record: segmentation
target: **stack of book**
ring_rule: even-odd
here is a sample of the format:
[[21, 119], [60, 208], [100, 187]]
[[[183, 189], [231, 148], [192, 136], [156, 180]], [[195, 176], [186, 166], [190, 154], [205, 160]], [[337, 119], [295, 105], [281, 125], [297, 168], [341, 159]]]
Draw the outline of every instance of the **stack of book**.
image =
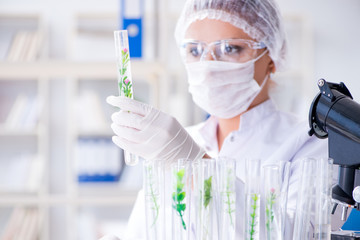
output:
[[19, 94], [16, 98], [5, 120], [4, 127], [10, 129], [34, 129], [38, 122], [40, 114], [42, 110], [42, 99], [38, 96], [31, 97], [24, 94]]
[[39, 238], [42, 223], [42, 219], [41, 215], [37, 209], [33, 208], [28, 208], [18, 207], [13, 210], [9, 220], [6, 225], [2, 235], [0, 236], [0, 240], [35, 240]]
[[11, 62], [20, 62], [33, 61], [37, 59], [38, 58], [42, 43], [43, 36], [41, 32], [37, 31], [26, 31], [22, 30], [24, 31], [19, 31], [15, 34], [8, 50], [7, 56], [7, 60]]
[[40, 184], [43, 178], [44, 166], [43, 161], [38, 155], [24, 154], [19, 155], [11, 157], [7, 157], [1, 160], [2, 168], [1, 166], [0, 183], [0, 192], [11, 193], [35, 193], [39, 191]]

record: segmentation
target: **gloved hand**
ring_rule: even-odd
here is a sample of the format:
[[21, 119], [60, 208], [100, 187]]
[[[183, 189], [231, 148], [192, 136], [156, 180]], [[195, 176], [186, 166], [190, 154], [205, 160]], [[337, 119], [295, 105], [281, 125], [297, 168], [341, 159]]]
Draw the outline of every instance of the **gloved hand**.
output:
[[116, 135], [112, 139], [115, 144], [121, 148], [145, 159], [151, 160], [156, 159], [165, 160], [168, 164], [181, 158], [188, 158], [192, 160], [203, 157], [205, 153], [194, 141], [191, 137], [175, 118], [156, 109], [148, 105], [129, 98], [111, 96], [106, 99], [108, 103], [121, 109], [120, 111], [113, 114], [112, 117], [113, 124], [111, 126]]

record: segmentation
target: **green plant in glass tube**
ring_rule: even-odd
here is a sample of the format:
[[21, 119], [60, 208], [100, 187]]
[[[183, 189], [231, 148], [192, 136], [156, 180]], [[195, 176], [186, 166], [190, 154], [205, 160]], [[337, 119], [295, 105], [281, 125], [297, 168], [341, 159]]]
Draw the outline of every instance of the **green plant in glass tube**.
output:
[[220, 194], [219, 195], [219, 210], [218, 215], [219, 235], [219, 239], [235, 239], [235, 233], [236, 217], [235, 213], [236, 209], [236, 192], [235, 185], [236, 177], [235, 173], [236, 169], [236, 160], [231, 158], [223, 157], [219, 157], [216, 162], [216, 169], [218, 180], [214, 183], [217, 183]]
[[118, 68], [118, 83], [120, 96], [124, 96], [129, 98], [133, 98], [132, 79], [131, 72], [130, 55], [128, 37], [127, 30], [121, 30], [119, 31], [115, 31], [114, 34], [116, 53]]
[[212, 177], [211, 175], [208, 179], [204, 180], [204, 207], [206, 208], [209, 204], [212, 198], [212, 191], [211, 193], [212, 185]]
[[121, 63], [119, 67], [119, 77], [120, 75], [119, 84], [119, 90], [125, 97], [132, 98], [133, 96], [132, 87], [132, 83], [128, 76], [128, 66], [130, 62], [129, 51], [127, 48], [123, 48], [121, 51]]
[[186, 192], [183, 190], [185, 185], [185, 184], [183, 181], [183, 180], [185, 173], [185, 169], [180, 169], [179, 171], [175, 172], [176, 176], [176, 184], [175, 189], [176, 187], [176, 192], [173, 192], [172, 196], [173, 200], [173, 205], [172, 207], [176, 210], [179, 215], [181, 219], [184, 230], [186, 230], [186, 225], [184, 219], [183, 220], [184, 213], [186, 209], [186, 203], [184, 203], [184, 200], [186, 196]]
[[[133, 91], [131, 71], [131, 67], [128, 36], [127, 30], [120, 30], [118, 31], [114, 31], [114, 37], [116, 53], [117, 66], [118, 70], [118, 79], [119, 95], [124, 97], [133, 98]], [[125, 160], [126, 164], [131, 165], [136, 165], [139, 160], [137, 156], [130, 153], [126, 151], [124, 151]]]
[[256, 232], [255, 227], [258, 223], [257, 222], [257, 209], [258, 205], [257, 201], [259, 200], [258, 194], [254, 193], [256, 194], [253, 194], [252, 198], [251, 198], [253, 202], [252, 209], [253, 210], [251, 214], [250, 215], [251, 219], [250, 228], [250, 240], [253, 240]]
[[226, 203], [228, 207], [227, 209], [227, 213], [228, 213], [230, 218], [230, 222], [232, 226], [234, 225], [232, 217], [232, 215], [235, 211], [236, 210], [232, 208], [232, 206], [235, 202], [232, 200], [231, 196], [234, 192], [232, 190], [232, 186], [230, 185], [232, 177], [232, 169], [229, 169], [228, 171], [226, 187], [226, 194], [227, 198]]
[[[271, 233], [272, 224], [274, 219], [274, 211], [273, 207], [275, 203], [276, 199], [276, 196], [275, 189], [271, 189], [270, 192], [270, 193], [266, 201], [266, 226], [268, 235], [272, 234]], [[268, 236], [268, 239], [271, 239], [270, 236]]]
[[156, 222], [159, 215], [159, 209], [160, 207], [157, 201], [157, 199], [155, 195], [154, 188], [154, 179], [152, 166], [148, 166], [150, 167], [147, 167], [148, 177], [149, 185], [149, 189], [152, 201], [153, 201], [153, 208], [151, 209], [155, 210], [155, 216], [153, 222], [151, 226], [154, 226]]

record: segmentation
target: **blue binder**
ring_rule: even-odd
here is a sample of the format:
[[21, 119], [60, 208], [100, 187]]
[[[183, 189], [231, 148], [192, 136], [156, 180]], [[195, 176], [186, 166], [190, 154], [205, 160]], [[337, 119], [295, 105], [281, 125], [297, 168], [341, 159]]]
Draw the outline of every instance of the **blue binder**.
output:
[[128, 30], [129, 43], [130, 53], [130, 58], [141, 58], [143, 55], [143, 24], [142, 24], [144, 12], [144, 7], [143, 0], [121, 0], [121, 5], [120, 24], [122, 28]]

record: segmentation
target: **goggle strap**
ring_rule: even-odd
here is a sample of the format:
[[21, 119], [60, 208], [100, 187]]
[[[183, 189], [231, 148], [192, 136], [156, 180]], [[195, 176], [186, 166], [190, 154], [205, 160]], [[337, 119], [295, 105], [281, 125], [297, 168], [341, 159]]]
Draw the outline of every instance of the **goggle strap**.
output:
[[264, 42], [259, 42], [259, 49], [267, 48], [266, 47], [266, 46]]

